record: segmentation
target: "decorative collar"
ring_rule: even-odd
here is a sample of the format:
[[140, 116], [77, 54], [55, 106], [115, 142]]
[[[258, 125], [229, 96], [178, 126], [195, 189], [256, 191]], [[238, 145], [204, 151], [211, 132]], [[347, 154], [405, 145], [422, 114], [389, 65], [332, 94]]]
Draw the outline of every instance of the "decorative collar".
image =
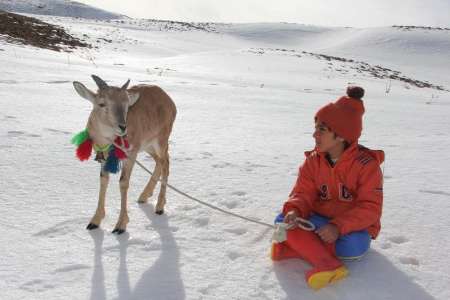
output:
[[103, 163], [103, 170], [107, 172], [113, 173], [117, 173], [121, 168], [121, 161], [126, 159], [127, 157], [126, 153], [123, 150], [116, 146], [117, 145], [125, 149], [129, 149], [129, 143], [126, 137], [122, 137], [118, 136], [115, 139], [113, 144], [109, 144], [103, 145], [93, 144], [93, 142], [89, 135], [88, 129], [87, 128], [77, 134], [71, 139], [71, 143], [77, 146], [76, 153], [77, 158], [81, 161], [84, 161], [89, 159], [92, 153], [93, 148], [97, 154], [97, 158], [101, 155], [102, 159], [96, 159], [98, 161]]

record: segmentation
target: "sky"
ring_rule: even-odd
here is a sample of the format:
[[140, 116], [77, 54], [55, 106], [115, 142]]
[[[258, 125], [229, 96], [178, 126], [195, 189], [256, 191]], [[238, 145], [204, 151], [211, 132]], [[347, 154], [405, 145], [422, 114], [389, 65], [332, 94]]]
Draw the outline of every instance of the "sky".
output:
[[166, 19], [183, 21], [216, 22], [287, 22], [328, 26], [374, 27], [379, 26], [402, 25], [413, 25], [450, 27], [450, 0], [315, 0], [279, 0], [275, 1], [259, 0], [129, 0], [77, 0], [77, 1], [111, 11], [127, 15], [136, 18], [143, 18]]

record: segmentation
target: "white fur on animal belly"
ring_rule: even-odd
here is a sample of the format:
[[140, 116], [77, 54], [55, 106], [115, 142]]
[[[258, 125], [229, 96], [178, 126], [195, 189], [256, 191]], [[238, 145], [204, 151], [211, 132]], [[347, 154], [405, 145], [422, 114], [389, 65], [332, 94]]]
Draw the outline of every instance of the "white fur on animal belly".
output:
[[146, 151], [153, 153], [160, 157], [161, 157], [161, 149], [157, 139], [153, 139], [142, 148]]

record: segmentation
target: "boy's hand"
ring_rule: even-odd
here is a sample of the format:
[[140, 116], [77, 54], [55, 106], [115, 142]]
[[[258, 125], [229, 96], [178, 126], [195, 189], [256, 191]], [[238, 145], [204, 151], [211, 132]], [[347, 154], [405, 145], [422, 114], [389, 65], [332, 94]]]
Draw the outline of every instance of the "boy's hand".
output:
[[286, 214], [284, 218], [284, 222], [288, 224], [292, 224], [298, 216], [299, 215], [297, 211], [296, 210], [292, 210], [290, 211]]
[[339, 235], [339, 231], [336, 225], [332, 224], [327, 224], [323, 226], [320, 229], [316, 230], [316, 232], [323, 241], [328, 243], [332, 243], [336, 241], [338, 239]]

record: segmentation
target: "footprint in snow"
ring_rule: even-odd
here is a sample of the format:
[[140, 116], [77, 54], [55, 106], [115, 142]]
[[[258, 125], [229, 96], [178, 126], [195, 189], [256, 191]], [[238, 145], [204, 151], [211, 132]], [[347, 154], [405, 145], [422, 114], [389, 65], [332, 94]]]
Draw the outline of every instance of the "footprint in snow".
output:
[[21, 136], [32, 137], [40, 137], [42, 136], [38, 134], [28, 133], [27, 133], [23, 131], [8, 131], [8, 137], [17, 137]]
[[147, 249], [150, 247], [158, 247], [158, 242], [154, 241], [156, 242], [153, 243], [150, 241], [143, 240], [138, 238], [129, 238], [129, 233], [127, 236], [119, 237], [118, 236], [118, 240], [119, 244], [103, 248], [105, 253], [114, 252], [118, 252], [124, 247], [136, 248], [141, 249], [148, 251]]
[[200, 154], [203, 156], [202, 159], [207, 159], [212, 157], [213, 155], [212, 153], [208, 152], [201, 152]]
[[66, 80], [57, 80], [53, 81], [47, 81], [44, 83], [51, 84], [57, 84], [70, 83], [70, 81]]
[[244, 191], [235, 191], [231, 193], [231, 195], [238, 196], [240, 196], [241, 197], [246, 195], [247, 193]]
[[238, 227], [236, 228], [227, 228], [223, 230], [226, 232], [227, 232], [237, 235], [242, 235], [246, 233], [247, 233], [247, 229], [246, 228]]
[[54, 238], [60, 236], [64, 236], [69, 234], [73, 232], [77, 232], [79, 228], [81, 228], [85, 226], [84, 222], [87, 220], [84, 218], [76, 218], [78, 219], [74, 219], [58, 223], [53, 226], [33, 234], [33, 236], [39, 237], [43, 237]]
[[266, 273], [261, 277], [259, 285], [262, 290], [266, 291], [271, 290], [275, 287], [275, 284], [272, 279], [271, 281], [270, 278], [271, 277], [269, 273]]
[[219, 168], [219, 169], [221, 168], [225, 168], [233, 165], [230, 163], [221, 163], [219, 164], [213, 164], [212, 167], [215, 168]]
[[248, 167], [253, 168], [266, 168], [269, 166], [267, 165], [259, 164], [247, 161], [246, 164]]
[[234, 200], [226, 200], [228, 201], [223, 201], [222, 204], [226, 206], [228, 209], [232, 209], [237, 207], [239, 203], [238, 201]]
[[7, 84], [16, 84], [19, 83], [15, 80], [0, 80], [0, 83]]
[[180, 207], [180, 210], [183, 211], [190, 211], [194, 210], [198, 208], [198, 206], [192, 205], [184, 205]]
[[40, 279], [36, 279], [27, 282], [20, 286], [20, 289], [25, 290], [31, 292], [42, 292], [46, 290], [55, 288], [55, 286], [51, 284], [45, 283], [46, 282]]
[[396, 244], [401, 244], [405, 243], [409, 241], [406, 237], [400, 236], [394, 236], [387, 239], [389, 240], [389, 241]]
[[239, 84], [233, 84], [230, 86], [234, 87], [243, 88], [247, 88], [248, 86], [247, 85]]
[[437, 190], [419, 190], [419, 192], [424, 193], [426, 193], [436, 195], [450, 196], [450, 193], [448, 192], [441, 191]]
[[194, 159], [190, 157], [174, 157], [173, 160], [176, 161], [181, 161], [179, 162], [187, 161], [191, 161]]
[[413, 257], [411, 257], [403, 256], [399, 258], [399, 259], [402, 264], [409, 265], [419, 266], [420, 264], [418, 259]]
[[61, 130], [50, 128], [44, 128], [44, 130], [52, 133], [59, 134], [67, 135], [71, 135], [72, 133], [67, 131]]
[[153, 243], [151, 244], [150, 244], [142, 248], [143, 251], [150, 252], [161, 251], [163, 247], [162, 244], [158, 243]]
[[194, 221], [198, 227], [204, 227], [208, 225], [210, 220], [209, 217], [199, 217], [201, 218], [196, 218]]
[[231, 250], [227, 252], [227, 257], [231, 260], [233, 261], [239, 258], [239, 257], [243, 257], [244, 255], [244, 254], [238, 251], [234, 250]]
[[384, 250], [389, 249], [392, 247], [391, 243], [387, 242], [385, 242], [381, 244], [380, 247], [382, 249], [386, 249]]
[[81, 270], [90, 269], [90, 267], [86, 265], [80, 264], [76, 264], [72, 265], [56, 269], [54, 272], [55, 273], [63, 273], [75, 271]]
[[217, 284], [208, 284], [207, 286], [199, 289], [199, 292], [204, 295], [209, 295], [212, 290], [217, 288], [221, 286]]
[[21, 136], [25, 134], [25, 132], [21, 131], [8, 131], [8, 137], [17, 137]]

